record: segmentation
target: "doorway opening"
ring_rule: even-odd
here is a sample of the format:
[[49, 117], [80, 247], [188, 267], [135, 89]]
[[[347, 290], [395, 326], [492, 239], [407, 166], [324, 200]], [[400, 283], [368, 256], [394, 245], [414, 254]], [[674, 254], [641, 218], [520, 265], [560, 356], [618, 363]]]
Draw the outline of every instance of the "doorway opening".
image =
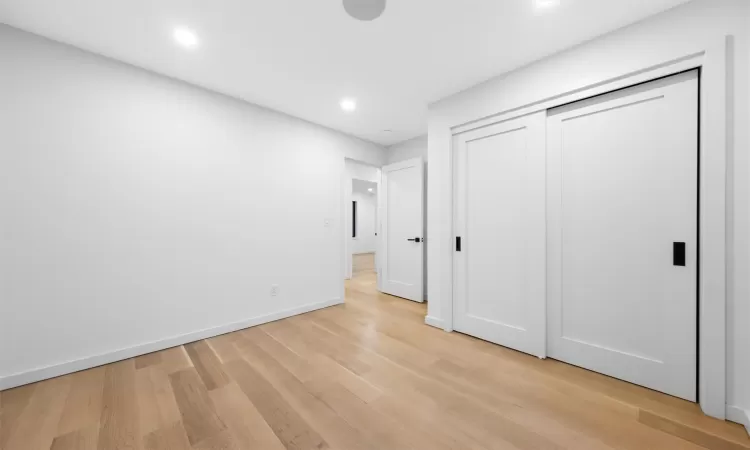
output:
[[351, 263], [352, 277], [361, 276], [377, 277], [376, 265], [377, 243], [378, 234], [377, 225], [377, 207], [378, 183], [354, 178], [352, 182], [351, 221], [352, 226], [351, 241]]
[[344, 279], [350, 280], [355, 276], [367, 276], [365, 283], [372, 286], [382, 293], [421, 303], [425, 301], [424, 290], [424, 266], [425, 244], [424, 215], [424, 163], [419, 157], [377, 168], [346, 158], [346, 171], [344, 182], [343, 222], [345, 226], [344, 243]]
[[342, 219], [344, 230], [343, 241], [344, 255], [344, 280], [350, 280], [356, 277], [367, 277], [366, 283], [377, 290], [379, 286], [378, 282], [380, 273], [379, 259], [380, 241], [380, 212], [381, 168], [376, 166], [355, 160], [346, 158], [343, 185]]

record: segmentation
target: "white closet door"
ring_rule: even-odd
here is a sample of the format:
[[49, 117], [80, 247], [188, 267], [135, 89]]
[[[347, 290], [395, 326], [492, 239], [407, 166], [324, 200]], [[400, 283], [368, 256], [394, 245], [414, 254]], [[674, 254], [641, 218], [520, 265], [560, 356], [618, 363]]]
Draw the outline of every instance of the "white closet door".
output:
[[424, 178], [423, 162], [421, 158], [417, 158], [382, 167], [381, 199], [383, 203], [382, 214], [382, 260], [381, 285], [383, 292], [418, 302], [424, 302], [423, 290], [424, 224], [423, 218]]
[[[548, 356], [692, 401], [696, 401], [697, 341], [698, 75], [693, 71], [549, 111], [548, 128]], [[679, 265], [680, 243], [685, 244], [685, 265]]]
[[461, 241], [460, 251], [456, 248], [454, 261], [455, 283], [453, 321], [455, 330], [540, 357], [545, 355], [545, 138], [546, 113], [538, 114], [496, 124], [459, 135], [454, 138], [455, 176], [455, 234]]

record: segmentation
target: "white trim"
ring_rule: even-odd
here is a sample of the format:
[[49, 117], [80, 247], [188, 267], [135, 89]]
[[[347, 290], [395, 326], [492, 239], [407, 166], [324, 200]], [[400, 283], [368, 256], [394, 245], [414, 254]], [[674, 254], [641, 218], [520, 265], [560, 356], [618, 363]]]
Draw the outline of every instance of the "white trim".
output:
[[425, 319], [425, 324], [429, 325], [430, 326], [438, 328], [443, 329], [445, 324], [443, 320], [430, 316], [426, 316]]
[[[344, 165], [342, 179], [342, 189], [341, 198], [342, 204], [341, 219], [341, 226], [343, 237], [343, 261], [342, 265], [343, 279], [349, 281], [352, 277], [352, 272], [351, 241], [351, 232], [348, 225], [351, 220], [349, 210], [353, 194], [353, 186], [352, 188], [353, 179], [350, 175], [346, 162], [348, 158], [343, 159]], [[341, 289], [341, 298], [345, 297], [345, 288], [342, 282]]]
[[[704, 414], [723, 420], [726, 414], [726, 268], [727, 244], [726, 240], [727, 150], [727, 58], [730, 36], [723, 36], [701, 46], [669, 55], [659, 62], [654, 61], [649, 65], [618, 74], [611, 73], [608, 78], [588, 85], [525, 104], [510, 105], [502, 111], [481, 116], [482, 112], [464, 104], [462, 109], [445, 101], [432, 106], [429, 131], [431, 169], [440, 171], [440, 177], [429, 176], [432, 189], [427, 198], [439, 205], [440, 216], [431, 216], [430, 222], [433, 236], [430, 254], [440, 260], [438, 265], [430, 265], [435, 274], [430, 279], [440, 279], [439, 293], [430, 291], [441, 302], [430, 312], [436, 320], [441, 320], [446, 331], [452, 330], [453, 288], [452, 272], [453, 264], [453, 193], [454, 173], [452, 140], [456, 133], [511, 119], [617, 89], [696, 68], [701, 68], [701, 98], [700, 236], [700, 281], [699, 402]], [[485, 85], [475, 90], [482, 93]], [[470, 117], [475, 111], [480, 117]], [[437, 312], [442, 318], [434, 317]]]
[[384, 196], [382, 192], [382, 187], [384, 186], [383, 171], [381, 165], [380, 174], [380, 178], [378, 181], [378, 185], [376, 203], [376, 229], [377, 233], [375, 262], [376, 280], [376, 288], [378, 292], [382, 292], [382, 264], [385, 244], [384, 243], [383, 235]]
[[406, 160], [401, 161], [391, 164], [385, 165], [381, 168], [382, 172], [390, 172], [408, 168], [413, 167], [424, 166], [424, 161], [421, 157], [417, 157]]
[[737, 406], [727, 405], [726, 410], [726, 416], [727, 420], [743, 425], [750, 435], [750, 410], [746, 410]]
[[699, 221], [700, 225], [699, 314], [700, 328], [699, 333], [699, 403], [704, 414], [724, 420], [726, 412], [726, 372], [727, 368], [726, 347], [727, 338], [726, 309], [727, 276], [726, 271], [727, 245], [726, 234], [727, 210], [726, 206], [727, 188], [727, 104], [727, 56], [730, 38], [726, 37], [707, 48], [701, 69], [700, 122], [701, 129], [700, 152], [700, 206]]
[[327, 301], [308, 304], [298, 307], [215, 327], [121, 349], [103, 354], [95, 355], [59, 364], [35, 369], [26, 372], [0, 377], [0, 391], [80, 371], [166, 349], [232, 332], [328, 307], [343, 304], [341, 297]]
[[490, 117], [466, 123], [452, 128], [453, 134], [460, 134], [478, 128], [542, 111], [602, 94], [625, 88], [684, 71], [694, 69], [701, 66], [701, 60], [705, 55], [705, 51], [687, 55], [662, 64], [601, 83], [596, 84], [558, 96], [538, 102], [519, 108], [503, 111]]

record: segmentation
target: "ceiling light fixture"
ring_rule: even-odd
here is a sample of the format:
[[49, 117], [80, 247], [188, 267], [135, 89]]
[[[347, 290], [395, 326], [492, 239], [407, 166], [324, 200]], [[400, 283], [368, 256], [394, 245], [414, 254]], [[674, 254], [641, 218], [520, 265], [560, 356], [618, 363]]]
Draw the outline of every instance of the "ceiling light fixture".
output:
[[373, 192], [373, 188], [369, 188], [368, 191], [372, 193]]
[[179, 27], [174, 30], [173, 35], [175, 41], [184, 47], [189, 48], [195, 48], [198, 44], [198, 39], [196, 34], [191, 30], [183, 27]]
[[548, 9], [559, 5], [560, 4], [560, 0], [534, 0], [537, 9]]
[[355, 100], [350, 98], [346, 98], [342, 100], [341, 99], [340, 105], [342, 109], [346, 112], [351, 112], [355, 111], [357, 106]]
[[343, 0], [343, 5], [346, 12], [352, 17], [361, 21], [371, 21], [380, 17], [383, 13], [386, 7], [386, 0]]

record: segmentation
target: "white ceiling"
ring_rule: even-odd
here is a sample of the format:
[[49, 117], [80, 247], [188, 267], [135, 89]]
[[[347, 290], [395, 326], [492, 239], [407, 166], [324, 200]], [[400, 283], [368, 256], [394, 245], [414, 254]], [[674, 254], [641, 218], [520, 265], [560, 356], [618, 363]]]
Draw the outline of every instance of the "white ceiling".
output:
[[[426, 133], [427, 104], [502, 73], [682, 3], [689, 0], [562, 0], [559, 6], [543, 11], [535, 10], [535, 0], [389, 0], [384, 16], [373, 22], [358, 22], [345, 14], [341, 0], [0, 0], [0, 22], [4, 23], [283, 112], [387, 146]], [[198, 48], [190, 51], [175, 45], [171, 33], [176, 25], [195, 29], [201, 42]], [[346, 114], [338, 107], [341, 97], [355, 97], [359, 104], [356, 113]]]

